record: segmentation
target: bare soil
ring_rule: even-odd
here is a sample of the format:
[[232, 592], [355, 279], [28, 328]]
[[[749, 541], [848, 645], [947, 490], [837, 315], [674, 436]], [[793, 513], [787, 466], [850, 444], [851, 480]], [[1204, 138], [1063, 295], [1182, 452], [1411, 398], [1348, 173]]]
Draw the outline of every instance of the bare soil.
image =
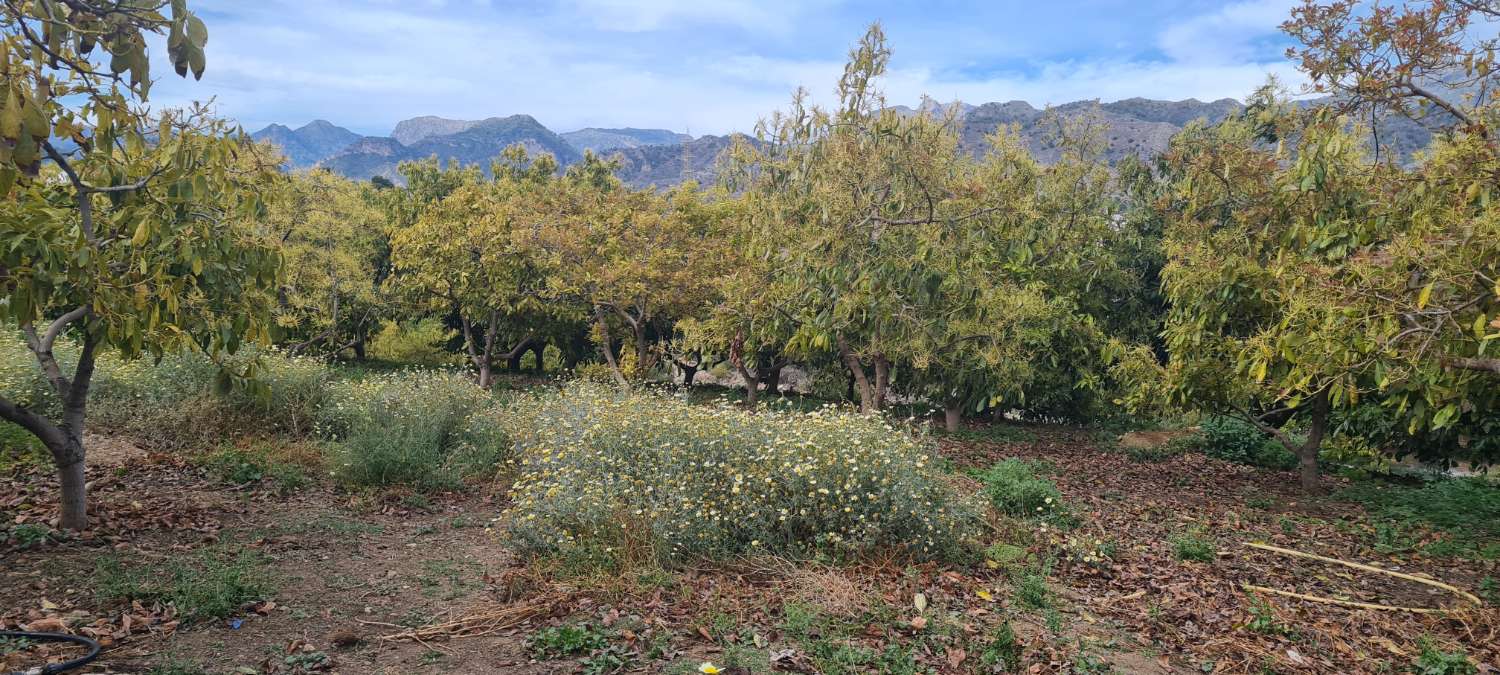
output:
[[[1014, 627], [1026, 672], [1386, 672], [1408, 668], [1425, 638], [1466, 651], [1475, 666], [1500, 673], [1500, 615], [1494, 608], [1466, 609], [1455, 597], [1420, 584], [1248, 548], [1250, 540], [1430, 577], [1470, 590], [1500, 573], [1494, 561], [1377, 553], [1371, 542], [1377, 523], [1354, 504], [1298, 494], [1294, 476], [1189, 455], [1149, 464], [1101, 450], [1083, 431], [1029, 428], [1038, 440], [1021, 442], [943, 441], [942, 450], [959, 472], [1012, 456], [1042, 461], [1082, 523], [1076, 530], [1029, 531], [1015, 541], [1030, 553], [1113, 548], [1107, 561], [1058, 556], [1047, 582], [1056, 599], [1050, 611], [1027, 606], [1014, 595], [1014, 570], [913, 565], [896, 560], [837, 565], [755, 560], [673, 571], [664, 582], [629, 573], [583, 576], [516, 559], [489, 525], [505, 506], [500, 486], [476, 485], [463, 494], [348, 493], [324, 481], [284, 496], [268, 484], [231, 485], [180, 457], [148, 454], [122, 439], [92, 438], [96, 461], [90, 469], [95, 528], [74, 537], [0, 546], [0, 628], [61, 629], [100, 638], [107, 653], [85, 673], [582, 673], [578, 658], [535, 661], [527, 640], [542, 627], [586, 622], [609, 631], [632, 672], [695, 672], [699, 661], [722, 663], [753, 651], [780, 672], [815, 672], [808, 642], [791, 639], [783, 625], [785, 602], [799, 603], [855, 628], [838, 645], [904, 651], [926, 673], [998, 672], [982, 662], [994, 630], [1006, 620]], [[263, 557], [277, 589], [226, 619], [190, 622], [170, 607], [99, 598], [99, 561], [110, 556], [147, 571], [215, 546], [243, 547]], [[48, 523], [56, 484], [45, 470], [20, 468], [0, 479], [0, 526]], [[499, 611], [524, 613], [523, 620], [492, 627], [476, 638], [382, 639], [419, 628]], [[1315, 595], [1381, 604], [1455, 609], [1440, 615], [1368, 610], [1248, 593], [1246, 583]], [[0, 671], [62, 658], [67, 650], [29, 649], [0, 655]], [[1213, 542], [1208, 561], [1179, 560], [1172, 542], [1186, 533]], [[869, 664], [848, 672], [882, 672], [884, 666]]]

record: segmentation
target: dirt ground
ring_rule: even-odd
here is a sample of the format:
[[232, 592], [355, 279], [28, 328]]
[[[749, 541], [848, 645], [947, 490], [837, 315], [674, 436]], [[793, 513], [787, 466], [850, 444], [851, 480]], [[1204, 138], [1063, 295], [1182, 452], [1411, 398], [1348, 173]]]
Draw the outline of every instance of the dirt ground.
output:
[[[628, 672], [695, 672], [699, 662], [731, 663], [749, 652], [779, 672], [818, 672], [813, 660], [826, 645], [898, 652], [921, 672], [1001, 672], [980, 653], [1002, 621], [1014, 627], [1024, 672], [1387, 672], [1407, 668], [1425, 639], [1462, 647], [1479, 667], [1500, 673], [1500, 616], [1493, 607], [1434, 614], [1365, 610], [1245, 591], [1246, 584], [1369, 603], [1452, 608], [1462, 603], [1430, 586], [1244, 546], [1251, 541], [1432, 577], [1469, 591], [1499, 573], [1496, 561], [1376, 553], [1370, 542], [1376, 524], [1355, 504], [1299, 495], [1290, 476], [1189, 455], [1153, 464], [1099, 449], [1087, 433], [1038, 427], [1020, 441], [943, 441], [942, 450], [958, 471], [1014, 456], [1041, 460], [1080, 520], [1077, 529], [997, 533], [1029, 553], [1058, 552], [1046, 584], [1057, 600], [1044, 611], [1017, 600], [1014, 575], [996, 563], [970, 570], [878, 560], [853, 567], [765, 560], [672, 571], [668, 580], [568, 574], [516, 560], [489, 526], [505, 506], [499, 486], [474, 486], [466, 495], [348, 494], [320, 480], [283, 496], [265, 481], [232, 486], [195, 463], [144, 452], [119, 439], [105, 439], [90, 472], [95, 528], [75, 538], [0, 548], [0, 627], [59, 628], [100, 638], [107, 652], [87, 673], [585, 673], [579, 658], [537, 660], [527, 641], [541, 628], [587, 622], [609, 631]], [[274, 579], [274, 592], [220, 620], [193, 621], [168, 604], [101, 600], [101, 561], [117, 560], [144, 575], [163, 575], [172, 563], [224, 546], [252, 551]], [[22, 470], [0, 478], [0, 524], [46, 522], [55, 485], [44, 470]], [[848, 633], [821, 626], [792, 639], [786, 602], [812, 607]], [[1213, 543], [1209, 560], [1179, 560], [1172, 542], [1187, 533]], [[0, 649], [0, 671], [66, 653]], [[451, 637], [456, 629], [412, 631], [459, 621], [475, 637]], [[896, 672], [892, 666], [869, 662], [848, 672]]]

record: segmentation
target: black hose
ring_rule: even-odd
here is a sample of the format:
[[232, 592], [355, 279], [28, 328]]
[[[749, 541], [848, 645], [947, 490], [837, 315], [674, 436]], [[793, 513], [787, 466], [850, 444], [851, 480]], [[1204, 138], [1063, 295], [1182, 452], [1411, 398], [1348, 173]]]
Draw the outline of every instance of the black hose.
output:
[[51, 675], [79, 668], [95, 660], [100, 653], [101, 647], [97, 641], [82, 636], [54, 633], [44, 633], [13, 631], [0, 631], [0, 637], [22, 638], [39, 642], [68, 642], [83, 646], [89, 651], [81, 657], [66, 662], [42, 666], [24, 671], [15, 671], [7, 675]]

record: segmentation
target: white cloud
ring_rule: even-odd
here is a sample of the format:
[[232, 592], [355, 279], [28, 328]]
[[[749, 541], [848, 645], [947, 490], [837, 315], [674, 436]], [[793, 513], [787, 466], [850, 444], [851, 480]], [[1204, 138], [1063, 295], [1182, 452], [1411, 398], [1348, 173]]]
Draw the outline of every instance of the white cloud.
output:
[[[660, 127], [699, 134], [751, 129], [756, 119], [786, 105], [793, 89], [804, 85], [818, 102], [830, 103], [846, 51], [867, 18], [813, 16], [824, 3], [687, 0], [573, 0], [563, 9], [534, 9], [515, 2], [487, 4], [481, 0], [266, 0], [254, 3], [199, 0], [212, 34], [204, 82], [182, 81], [164, 70], [153, 103], [170, 105], [216, 97], [220, 110], [253, 129], [274, 122], [296, 125], [321, 117], [364, 133], [385, 134], [398, 120], [428, 114], [467, 119], [527, 112], [558, 132], [588, 126]], [[1106, 55], [1079, 53], [974, 69], [975, 57], [957, 42], [944, 49], [938, 37], [928, 37], [918, 50], [895, 46], [894, 68], [884, 84], [889, 102], [915, 105], [922, 95], [974, 103], [1020, 99], [1039, 105], [1083, 99], [1244, 97], [1273, 73], [1292, 86], [1302, 81], [1276, 48], [1266, 48], [1290, 0], [1259, 0], [1230, 5], [1138, 35], [1122, 28], [1122, 33], [1157, 57], [1145, 59], [1114, 51]], [[922, 25], [926, 36], [938, 35], [940, 26], [921, 24], [923, 16], [888, 19], [888, 28]], [[793, 31], [782, 37], [765, 37], [776, 30]]]
[[724, 24], [748, 29], [771, 30], [782, 30], [799, 14], [814, 3], [809, 0], [571, 0], [571, 4], [578, 15], [604, 30], [635, 32], [656, 30], [676, 23]]
[[1279, 24], [1289, 16], [1291, 8], [1302, 3], [1295, 0], [1248, 0], [1228, 4], [1217, 11], [1195, 16], [1169, 25], [1158, 37], [1157, 44], [1172, 60], [1188, 62], [1231, 63], [1262, 59], [1266, 56], [1263, 50], [1256, 49], [1256, 41], [1279, 33]]

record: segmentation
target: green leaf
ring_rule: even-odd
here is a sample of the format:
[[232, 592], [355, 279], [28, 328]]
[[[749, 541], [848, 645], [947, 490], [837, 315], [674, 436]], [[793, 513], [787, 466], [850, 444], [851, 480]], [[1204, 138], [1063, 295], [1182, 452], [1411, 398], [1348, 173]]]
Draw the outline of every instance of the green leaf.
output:
[[189, 14], [185, 21], [185, 33], [188, 40], [192, 45], [198, 48], [200, 59], [202, 49], [206, 44], [208, 37], [207, 28], [203, 21], [193, 14]]
[[1450, 403], [1438, 411], [1434, 417], [1432, 423], [1432, 429], [1437, 430], [1442, 429], [1450, 423], [1457, 413], [1457, 409], [1455, 405]]

